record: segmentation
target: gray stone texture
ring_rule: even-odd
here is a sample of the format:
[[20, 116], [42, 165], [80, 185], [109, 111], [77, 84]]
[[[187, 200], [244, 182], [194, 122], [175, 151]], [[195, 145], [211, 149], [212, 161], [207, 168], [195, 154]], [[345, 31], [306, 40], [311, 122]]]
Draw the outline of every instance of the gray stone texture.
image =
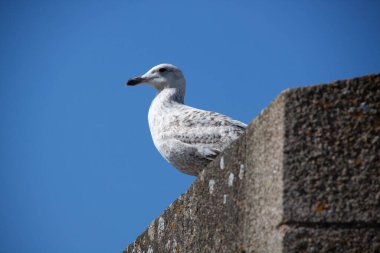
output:
[[[366, 228], [351, 228], [343, 227], [345, 228], [323, 227], [318, 227], [318, 224], [311, 227], [289, 227], [287, 231], [284, 235], [283, 241], [284, 243], [282, 251], [274, 251], [277, 252], [284, 252], [288, 253], [297, 252], [318, 253], [322, 252], [341, 253], [361, 253], [372, 252], [370, 253], [380, 252], [380, 236], [379, 229], [364, 227]], [[266, 253], [271, 251], [262, 251]]]
[[124, 252], [237, 252], [241, 253], [260, 252], [380, 252], [380, 75], [371, 75], [328, 84], [288, 90], [281, 93], [248, 127], [245, 134], [228, 148], [199, 175], [188, 191], [171, 204]]

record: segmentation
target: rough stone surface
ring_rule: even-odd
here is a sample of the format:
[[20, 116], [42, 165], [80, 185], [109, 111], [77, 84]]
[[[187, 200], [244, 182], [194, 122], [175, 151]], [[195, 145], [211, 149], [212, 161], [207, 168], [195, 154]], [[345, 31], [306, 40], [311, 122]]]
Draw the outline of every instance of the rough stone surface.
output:
[[376, 253], [380, 252], [380, 230], [372, 228], [346, 228], [322, 227], [314, 226], [312, 227], [288, 227], [283, 240], [284, 242], [284, 247], [282, 252], [287, 253], [299, 252], [316, 253], [324, 252], [339, 253]]
[[245, 134], [228, 148], [199, 175], [191, 187], [165, 210], [124, 252], [243, 252], [380, 252], [380, 75], [371, 75], [329, 84], [286, 90], [250, 124]]
[[244, 216], [245, 218], [243, 239], [246, 252], [278, 252], [277, 250], [281, 249], [283, 232], [275, 228], [282, 222], [283, 212], [283, 163], [284, 111], [286, 95], [282, 94], [251, 123], [246, 131], [246, 172], [244, 197], [245, 203]]
[[163, 214], [156, 219], [142, 235], [137, 238], [135, 242], [128, 246], [125, 252], [146, 252], [150, 248], [155, 252], [238, 252], [241, 248], [241, 235], [240, 231], [243, 224], [243, 218], [242, 214], [244, 193], [242, 191], [243, 187], [242, 183], [244, 179], [245, 142], [245, 138], [241, 138], [228, 148], [224, 154], [210, 164], [210, 166], [201, 173], [186, 194], [181, 195], [176, 201], [169, 206]]
[[284, 177], [284, 220], [288, 221], [311, 222], [380, 222], [380, 80], [379, 76], [369, 76], [345, 81], [339, 81], [329, 85], [323, 85], [292, 90], [288, 92], [285, 110]]

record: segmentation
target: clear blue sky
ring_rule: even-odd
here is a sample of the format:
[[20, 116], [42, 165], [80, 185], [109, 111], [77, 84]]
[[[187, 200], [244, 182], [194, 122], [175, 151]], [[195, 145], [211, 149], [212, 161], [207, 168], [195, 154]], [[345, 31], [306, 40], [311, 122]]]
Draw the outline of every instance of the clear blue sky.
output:
[[146, 228], [148, 224], [181, 194], [185, 192], [194, 179], [175, 170], [159, 154], [152, 143], [147, 121], [147, 112], [155, 92], [147, 86], [125, 88], [125, 81], [159, 63], [172, 63], [182, 68], [187, 78], [187, 103], [196, 107], [223, 113], [248, 123], [284, 89], [359, 76], [380, 71], [380, 1], [185, 1], [146, 1], [142, 0], [106, 1], [4, 1], [0, 2], [0, 205], [0, 252], [12, 253], [27, 252], [35, 253], [108, 252], [119, 252]]

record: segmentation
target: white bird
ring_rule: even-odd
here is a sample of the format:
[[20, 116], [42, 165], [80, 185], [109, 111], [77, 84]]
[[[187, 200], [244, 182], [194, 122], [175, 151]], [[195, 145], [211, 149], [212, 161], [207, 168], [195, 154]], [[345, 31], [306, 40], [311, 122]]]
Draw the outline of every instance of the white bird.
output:
[[184, 100], [186, 84], [184, 76], [181, 70], [175, 66], [170, 64], [159, 64], [151, 69], [143, 75], [128, 80], [127, 85], [132, 86], [144, 83], [157, 89], [157, 94], [151, 104], [148, 115], [149, 126], [153, 141], [157, 149], [166, 160], [176, 168], [182, 172], [191, 175], [196, 175], [233, 141], [239, 137], [244, 132], [247, 125], [222, 114], [198, 109], [185, 105]]

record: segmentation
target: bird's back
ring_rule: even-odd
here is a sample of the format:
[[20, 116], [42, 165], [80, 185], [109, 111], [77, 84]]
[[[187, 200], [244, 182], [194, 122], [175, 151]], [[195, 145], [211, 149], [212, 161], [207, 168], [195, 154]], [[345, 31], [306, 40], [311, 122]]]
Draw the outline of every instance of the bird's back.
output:
[[149, 112], [149, 125], [153, 140], [156, 147], [165, 159], [182, 172], [192, 175], [196, 175], [211, 161], [227, 146], [244, 132], [246, 125], [227, 116], [217, 113], [193, 108], [180, 103], [159, 101], [161, 99], [156, 97], [151, 106]]

